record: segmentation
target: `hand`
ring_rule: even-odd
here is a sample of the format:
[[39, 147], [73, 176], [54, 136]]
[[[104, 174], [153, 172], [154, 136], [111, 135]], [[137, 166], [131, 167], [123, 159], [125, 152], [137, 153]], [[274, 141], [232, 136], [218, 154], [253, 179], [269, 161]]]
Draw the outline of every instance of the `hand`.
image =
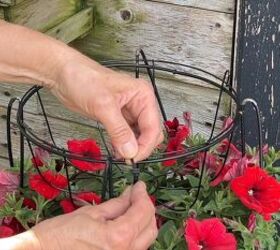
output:
[[125, 74], [118, 73], [102, 66], [87, 58], [78, 55], [72, 60], [64, 66], [58, 77], [57, 82], [51, 88], [52, 92], [57, 96], [59, 100], [71, 110], [81, 113], [86, 116], [100, 121], [104, 126], [108, 132], [113, 145], [119, 155], [126, 159], [132, 159], [138, 161], [148, 157], [152, 151], [163, 139], [157, 103], [152, 88], [146, 81], [133, 78]]
[[73, 250], [147, 250], [157, 236], [157, 229], [155, 215], [155, 209], [145, 189], [145, 183], [139, 182], [132, 188], [127, 190], [118, 198], [113, 199], [98, 206], [87, 206], [79, 209], [72, 213], [47, 220], [39, 224], [32, 229], [41, 246], [34, 249], [39, 250]]

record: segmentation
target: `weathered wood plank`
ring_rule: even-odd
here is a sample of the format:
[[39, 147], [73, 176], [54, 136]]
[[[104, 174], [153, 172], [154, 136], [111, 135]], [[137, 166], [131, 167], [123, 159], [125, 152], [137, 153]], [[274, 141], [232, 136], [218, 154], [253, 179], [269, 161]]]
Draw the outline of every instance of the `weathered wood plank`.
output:
[[[80, 139], [87, 138], [94, 138], [100, 142], [100, 138], [97, 133], [97, 131], [94, 127], [82, 125], [77, 123], [72, 122], [53, 118], [49, 118], [49, 122], [57, 145], [66, 147], [67, 140], [74, 138]], [[25, 115], [25, 121], [33, 130], [40, 138], [50, 141], [50, 139], [44, 118], [40, 115], [26, 112]], [[7, 150], [6, 127], [6, 107], [0, 107], [0, 157], [7, 157]], [[19, 132], [14, 119], [15, 112], [13, 112], [12, 127], [12, 133], [13, 149], [15, 154], [15, 158], [19, 156]]]
[[75, 41], [72, 45], [88, 55], [96, 59], [113, 58], [132, 58], [136, 50], [140, 47], [144, 48], [149, 58], [162, 59], [198, 66], [211, 72], [221, 76], [230, 66], [232, 28], [233, 22], [232, 15], [203, 10], [156, 2], [124, 0], [115, 2], [114, 0], [103, 1], [101, 0], [92, 1], [96, 18], [94, 30], [85, 38]]
[[47, 31], [76, 13], [81, 9], [81, 0], [73, 0], [69, 1], [61, 0], [47, 0], [49, 1], [41, 0], [26, 0], [10, 8], [10, 14], [11, 22], [23, 25], [43, 32]]
[[0, 6], [13, 6], [22, 2], [26, 0], [0, 0]]
[[4, 6], [5, 7], [10, 6], [14, 4], [14, 1], [12, 0], [0, 0], [0, 6]]
[[[253, 98], [258, 103], [262, 118], [262, 135], [265, 143], [280, 149], [280, 83], [280, 15], [280, 1], [268, 0], [264, 1], [260, 0], [248, 0], [241, 6], [240, 13], [239, 40], [237, 70], [237, 87], [240, 100], [247, 98]], [[246, 109], [245, 120], [245, 126], [247, 134], [246, 139], [248, 144], [253, 145], [258, 145], [258, 129], [256, 116], [251, 106]]]
[[[171, 81], [166, 79], [161, 79], [158, 83], [158, 88], [169, 119], [175, 116], [181, 117], [184, 111], [190, 111], [193, 115], [193, 123], [194, 131], [209, 135], [210, 127], [213, 121], [218, 95], [218, 91], [211, 89], [202, 87], [175, 81]], [[68, 121], [72, 124], [77, 124], [77, 127], [82, 129], [84, 126], [89, 127], [94, 127], [96, 122], [69, 111], [62, 106], [46, 89], [40, 92], [47, 114], [56, 121], [55, 127], [61, 131], [61, 136], [64, 137], [70, 134], [63, 131], [65, 130], [61, 126], [64, 122], [68, 123]], [[0, 105], [4, 107], [12, 96], [22, 96], [28, 87], [23, 86], [4, 84], [0, 95]], [[37, 117], [42, 112], [35, 97], [27, 103], [25, 110], [32, 113]], [[220, 119], [226, 114], [227, 106], [223, 103], [219, 117], [217, 127], [220, 127], [221, 123]], [[2, 120], [0, 120], [0, 124], [3, 129], [5, 126], [5, 113], [2, 109]], [[34, 118], [34, 125], [38, 130], [42, 124], [37, 118]]]
[[68, 43], [81, 36], [86, 34], [87, 33], [92, 29], [93, 25], [93, 10], [92, 8], [88, 8], [84, 10], [69, 18], [60, 24], [53, 28], [47, 31], [46, 34], [51, 36], [66, 43]]
[[234, 1], [232, 0], [206, 0], [208, 1], [202, 0], [147, 0], [149, 1], [160, 2], [173, 4], [191, 7], [204, 9], [206, 10], [217, 11], [227, 13], [233, 13], [234, 11]]
[[1, 157], [0, 155], [0, 169], [3, 168], [1, 169], [6, 168], [10, 167], [9, 166], [9, 162], [7, 158], [5, 157]]

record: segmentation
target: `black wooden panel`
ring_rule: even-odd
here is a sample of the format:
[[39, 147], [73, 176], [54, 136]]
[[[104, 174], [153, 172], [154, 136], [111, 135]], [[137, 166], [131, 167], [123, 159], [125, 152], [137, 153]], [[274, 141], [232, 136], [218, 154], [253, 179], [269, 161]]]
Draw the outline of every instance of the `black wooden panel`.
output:
[[[263, 120], [262, 128], [263, 130], [263, 137], [269, 144], [280, 148], [280, 0], [245, 0], [241, 3], [240, 14], [240, 19], [238, 45], [237, 74], [237, 88], [241, 100], [248, 97], [254, 98], [259, 104]], [[247, 109], [245, 126], [248, 133], [247, 142], [254, 145], [256, 144], [257, 130], [255, 116], [251, 109]]]

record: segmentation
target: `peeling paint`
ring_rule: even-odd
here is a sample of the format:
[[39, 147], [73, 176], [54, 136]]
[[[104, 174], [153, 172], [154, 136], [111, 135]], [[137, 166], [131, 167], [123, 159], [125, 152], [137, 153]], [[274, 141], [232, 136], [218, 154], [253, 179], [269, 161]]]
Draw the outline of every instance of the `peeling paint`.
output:
[[[243, 49], [239, 57], [240, 66], [237, 62], [237, 79], [239, 83], [238, 90], [241, 100], [248, 97], [256, 100], [261, 111], [263, 119], [262, 128], [265, 141], [276, 148], [280, 148], [280, 114], [279, 110], [280, 106], [280, 54], [280, 1], [270, 0], [246, 0], [240, 12], [244, 14], [241, 17], [242, 23], [239, 27], [243, 27], [244, 32], [239, 38], [240, 45]], [[254, 112], [248, 112], [245, 122], [245, 126], [248, 130], [247, 133], [251, 132], [251, 136], [247, 137], [249, 145], [257, 145], [257, 127], [256, 118]]]

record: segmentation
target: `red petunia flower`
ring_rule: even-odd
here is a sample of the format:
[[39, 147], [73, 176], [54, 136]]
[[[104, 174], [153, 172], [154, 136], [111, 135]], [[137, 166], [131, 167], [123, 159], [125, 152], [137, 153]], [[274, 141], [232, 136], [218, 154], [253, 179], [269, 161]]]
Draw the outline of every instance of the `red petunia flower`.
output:
[[5, 217], [2, 222], [2, 226], [5, 226], [11, 229], [12, 231], [13, 229], [13, 235], [21, 233], [27, 230], [22, 226], [22, 225], [16, 218], [12, 217]]
[[199, 221], [191, 218], [186, 221], [185, 237], [189, 250], [202, 250], [200, 249], [209, 250], [237, 250], [237, 242], [233, 234], [227, 233], [226, 228], [222, 222], [217, 218], [212, 218]]
[[171, 122], [171, 120], [165, 121], [164, 125], [165, 125], [167, 132], [169, 137], [174, 137], [178, 131], [178, 130], [180, 126], [179, 120], [175, 117]]
[[[69, 199], [65, 199], [61, 201], [60, 200], [60, 205], [64, 213], [69, 213], [74, 211], [80, 207], [84, 206], [85, 205], [92, 205], [96, 204], [97, 205], [101, 203], [102, 202], [101, 198], [98, 194], [91, 192], [84, 192], [73, 196], [73, 202]], [[74, 205], [73, 203], [74, 201]]]
[[265, 220], [270, 220], [272, 214], [278, 212], [280, 209], [280, 183], [273, 177], [268, 175], [266, 171], [257, 166], [253, 167], [246, 168], [244, 175], [236, 178], [231, 181], [231, 189], [235, 194], [241, 201], [245, 206], [257, 212], [263, 216]]
[[222, 131], [226, 130], [227, 129], [232, 125], [233, 121], [234, 120], [230, 117], [229, 117], [225, 118], [225, 120], [223, 122]]
[[9, 237], [14, 235], [15, 233], [12, 228], [11, 228], [7, 226], [0, 226], [0, 238], [4, 238]]
[[224, 139], [218, 146], [216, 150], [217, 150], [217, 152], [221, 154], [225, 154], [229, 147], [229, 151], [227, 159], [229, 162], [232, 159], [238, 159], [242, 158], [242, 154], [241, 152], [234, 144], [230, 143], [228, 139]]
[[102, 202], [101, 198], [98, 194], [91, 192], [82, 192], [84, 193], [80, 193], [74, 196], [74, 199], [77, 201], [83, 201], [91, 205], [95, 204], [97, 205], [101, 203]]
[[[83, 157], [98, 160], [102, 159], [101, 158], [101, 152], [100, 148], [94, 140], [90, 139], [87, 139], [83, 140], [70, 140], [67, 142], [68, 148], [69, 151], [73, 153]], [[74, 166], [83, 171], [95, 171], [102, 170], [107, 166], [103, 163], [99, 163], [91, 162], [80, 160], [76, 160], [72, 159], [71, 162]]]
[[[166, 152], [170, 153], [174, 152], [175, 153], [179, 151], [184, 150], [184, 148], [182, 144], [187, 137], [189, 136], [190, 132], [189, 128], [185, 126], [182, 126], [177, 132], [175, 136], [170, 138], [168, 142]], [[163, 162], [163, 165], [167, 167], [176, 164], [176, 160], [168, 160]], [[171, 155], [173, 154], [169, 154], [167, 155]]]
[[33, 200], [28, 198], [24, 198], [23, 203], [23, 207], [26, 207], [30, 209], [35, 210], [36, 208], [36, 204]]
[[215, 180], [210, 183], [211, 186], [216, 186], [225, 181], [229, 182], [234, 179], [238, 177], [243, 175], [245, 171], [250, 165], [251, 164], [247, 157], [246, 156], [240, 159], [234, 159], [230, 160], [230, 162], [226, 164], [222, 170], [220, 168], [216, 173], [218, 174], [219, 172], [219, 175]]
[[44, 172], [43, 171], [42, 175], [44, 179], [38, 174], [32, 175], [29, 177], [29, 184], [30, 188], [38, 193], [47, 199], [51, 200], [57, 197], [61, 192], [59, 189], [61, 189], [65, 188], [68, 184], [66, 177], [60, 174], [54, 173], [49, 170]]
[[[217, 156], [211, 153], [207, 152], [205, 162], [205, 168], [207, 169], [208, 173], [214, 173], [221, 169], [222, 165], [222, 163], [221, 159]], [[202, 165], [204, 160], [205, 154], [204, 152], [200, 152], [202, 153], [198, 153], [195, 158], [185, 162], [184, 168], [182, 172], [183, 175], [187, 174], [192, 171], [196, 169], [199, 169]]]
[[70, 199], [65, 199], [60, 201], [60, 206], [62, 209], [64, 213], [65, 214], [70, 213], [76, 210], [78, 208], [75, 204], [74, 205]]

